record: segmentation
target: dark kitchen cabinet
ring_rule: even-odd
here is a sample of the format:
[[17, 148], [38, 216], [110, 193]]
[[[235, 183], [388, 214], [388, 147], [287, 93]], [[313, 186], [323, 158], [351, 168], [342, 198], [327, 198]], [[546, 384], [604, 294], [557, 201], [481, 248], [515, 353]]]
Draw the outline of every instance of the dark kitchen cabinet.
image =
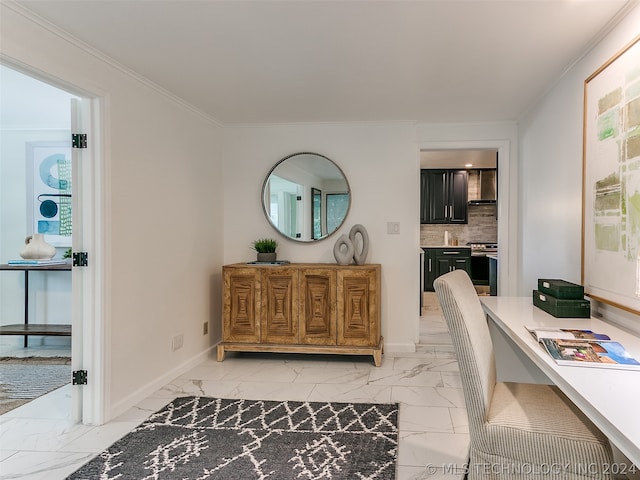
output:
[[471, 258], [469, 249], [440, 249], [436, 252], [435, 271], [436, 277], [457, 269], [462, 269], [469, 273], [470, 273], [470, 268]]
[[424, 254], [423, 279], [423, 291], [434, 291], [433, 282], [436, 278], [435, 273], [435, 249], [431, 248], [423, 248]]
[[429, 224], [429, 202], [428, 191], [429, 171], [425, 169], [422, 169], [420, 179], [420, 224]]
[[451, 248], [427, 248], [423, 249], [425, 253], [424, 257], [425, 261], [424, 270], [424, 291], [434, 291], [433, 283], [436, 278], [444, 274], [457, 269], [462, 269], [470, 274], [471, 266], [471, 252], [469, 248], [459, 248], [453, 247]]
[[421, 174], [421, 203], [420, 208], [422, 224], [466, 224], [468, 220], [467, 213], [468, 181], [467, 170], [440, 170], [422, 169]]

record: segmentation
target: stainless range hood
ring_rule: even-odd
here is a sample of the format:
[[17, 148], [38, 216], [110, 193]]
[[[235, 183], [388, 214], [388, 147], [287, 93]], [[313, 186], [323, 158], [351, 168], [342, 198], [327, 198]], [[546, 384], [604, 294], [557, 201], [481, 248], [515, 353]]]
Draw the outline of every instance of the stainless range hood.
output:
[[468, 200], [469, 205], [495, 204], [497, 199], [497, 169], [488, 169], [486, 170], [478, 170], [478, 187], [473, 198], [471, 193]]

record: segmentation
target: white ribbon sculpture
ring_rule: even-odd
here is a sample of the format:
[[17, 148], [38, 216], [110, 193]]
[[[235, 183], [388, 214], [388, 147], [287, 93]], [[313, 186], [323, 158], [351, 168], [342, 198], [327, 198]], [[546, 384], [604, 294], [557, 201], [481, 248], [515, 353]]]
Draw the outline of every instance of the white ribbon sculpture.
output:
[[[344, 234], [339, 237], [333, 249], [336, 260], [339, 265], [348, 265], [354, 260], [356, 264], [361, 265], [365, 264], [369, 246], [369, 238], [366, 229], [361, 224], [356, 224], [351, 229], [348, 237]], [[357, 251], [357, 246], [359, 243], [356, 238], [358, 234], [361, 236], [361, 248]]]

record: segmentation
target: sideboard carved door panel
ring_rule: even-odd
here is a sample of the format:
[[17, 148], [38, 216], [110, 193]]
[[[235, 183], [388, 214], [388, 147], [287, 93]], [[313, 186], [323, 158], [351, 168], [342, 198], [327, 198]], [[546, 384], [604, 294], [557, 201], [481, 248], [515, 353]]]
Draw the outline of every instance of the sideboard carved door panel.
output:
[[337, 287], [338, 335], [338, 345], [361, 346], [369, 346], [377, 344], [379, 337], [379, 326], [377, 306], [377, 298], [379, 294], [379, 287], [377, 283], [376, 270], [350, 270], [346, 269], [338, 271]]
[[262, 342], [266, 343], [289, 344], [298, 344], [298, 269], [291, 268], [270, 271], [265, 269], [262, 276], [262, 319], [263, 323], [261, 326]]
[[311, 345], [336, 345], [336, 273], [334, 269], [310, 268], [312, 269], [301, 269], [300, 276], [300, 343]]
[[231, 342], [260, 342], [260, 328], [259, 313], [261, 309], [260, 273], [252, 269], [237, 269], [236, 271], [224, 271], [224, 287], [225, 297], [223, 301], [224, 308], [223, 313], [223, 340]]

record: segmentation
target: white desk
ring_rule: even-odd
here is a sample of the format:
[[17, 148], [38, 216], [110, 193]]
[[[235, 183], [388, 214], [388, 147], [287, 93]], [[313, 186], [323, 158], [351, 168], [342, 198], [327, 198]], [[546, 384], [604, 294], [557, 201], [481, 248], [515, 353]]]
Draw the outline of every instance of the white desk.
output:
[[620, 370], [557, 365], [524, 326], [540, 326], [588, 329], [609, 335], [612, 339], [621, 342], [635, 359], [640, 359], [640, 338], [599, 319], [555, 318], [533, 305], [531, 297], [481, 297], [485, 312], [498, 328], [503, 333], [556, 385], [583, 411], [636, 466], [640, 466], [640, 371]]

